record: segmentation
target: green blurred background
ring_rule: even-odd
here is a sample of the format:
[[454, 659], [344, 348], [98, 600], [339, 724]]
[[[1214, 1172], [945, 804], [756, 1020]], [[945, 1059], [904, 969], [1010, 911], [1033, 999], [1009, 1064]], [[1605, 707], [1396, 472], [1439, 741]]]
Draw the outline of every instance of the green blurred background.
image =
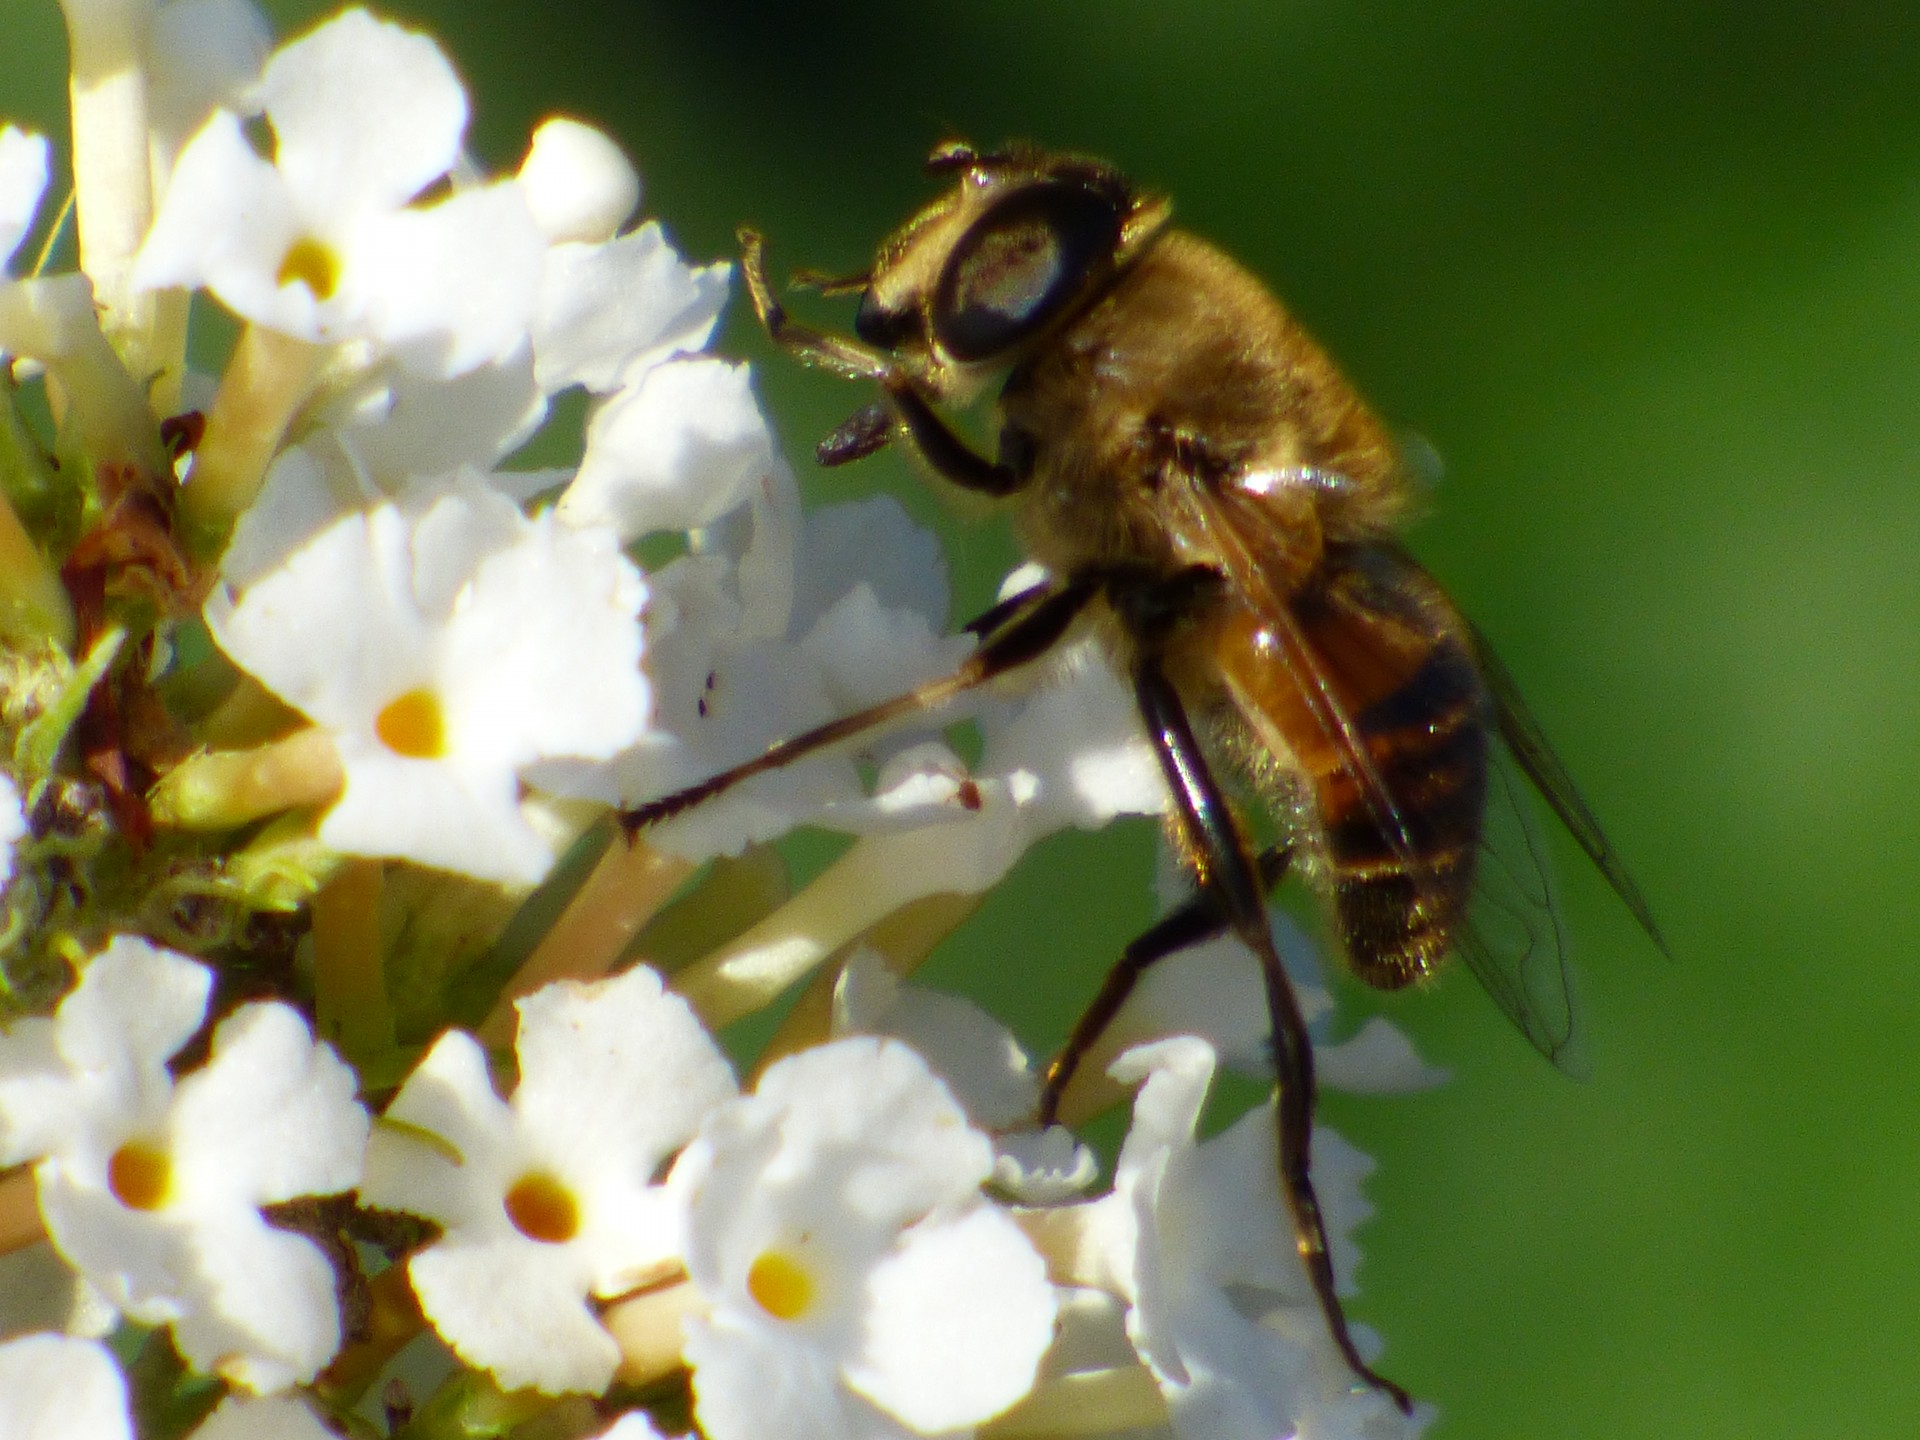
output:
[[[1437, 446], [1447, 473], [1412, 544], [1492, 636], [1655, 905], [1677, 958], [1661, 961], [1569, 845], [1558, 851], [1566, 910], [1577, 940], [1591, 1081], [1575, 1084], [1540, 1062], [1465, 977], [1390, 1006], [1454, 1083], [1412, 1099], [1328, 1099], [1326, 1113], [1380, 1162], [1357, 1312], [1389, 1337], [1383, 1369], [1443, 1410], [1438, 1437], [1911, 1436], [1920, 1431], [1920, 1084], [1915, 1081], [1916, 734], [1920, 721], [1920, 7], [1890, 3], [1773, 6], [1657, 0], [1589, 4], [1025, 3], [406, 3], [388, 7], [439, 32], [476, 92], [475, 148], [491, 164], [514, 164], [531, 124], [557, 110], [604, 123], [639, 160], [648, 198], [691, 257], [727, 255], [737, 222], [764, 226], [787, 265], [859, 269], [875, 239], [928, 193], [917, 163], [938, 136], [1029, 137], [1105, 155], [1178, 198], [1181, 218], [1270, 278], [1388, 416]], [[1056, 1036], [1147, 908], [1148, 826], [1043, 846], [938, 965], [944, 980], [1009, 983], [1042, 1043]], [[4, 0], [0, 114], [57, 125], [62, 43], [52, 0]], [[864, 397], [776, 363], [761, 380], [796, 457]], [[951, 524], [960, 606], [980, 603], [1012, 554], [1002, 530]], [[898, 459], [809, 480], [817, 497], [887, 488], [934, 514]], [[325, 8], [289, 0], [272, 8], [290, 29]], [[763, 357], [749, 326], [734, 324], [733, 347]]]

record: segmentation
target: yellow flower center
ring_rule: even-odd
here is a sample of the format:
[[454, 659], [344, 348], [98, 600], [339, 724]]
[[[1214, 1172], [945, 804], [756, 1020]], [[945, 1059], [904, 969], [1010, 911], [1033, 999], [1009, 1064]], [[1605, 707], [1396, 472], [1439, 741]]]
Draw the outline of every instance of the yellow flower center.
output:
[[522, 1176], [506, 1192], [504, 1206], [510, 1222], [525, 1236], [539, 1243], [558, 1244], [571, 1240], [578, 1231], [579, 1221], [578, 1205], [570, 1191], [557, 1179], [548, 1173], [536, 1171]]
[[445, 746], [445, 729], [443, 712], [437, 697], [428, 689], [415, 689], [400, 695], [381, 710], [375, 719], [375, 731], [380, 741], [395, 753], [408, 758], [432, 759], [443, 755]]
[[296, 283], [304, 285], [317, 300], [324, 301], [333, 297], [339, 281], [339, 261], [331, 249], [322, 242], [311, 237], [302, 237], [294, 242], [283, 257], [276, 276], [277, 284], [282, 287]]
[[133, 1140], [120, 1146], [109, 1159], [107, 1170], [108, 1189], [120, 1203], [132, 1210], [151, 1211], [160, 1208], [167, 1200], [171, 1174], [170, 1159], [164, 1151], [143, 1141]]
[[779, 1250], [768, 1250], [761, 1253], [749, 1268], [746, 1283], [749, 1294], [770, 1316], [785, 1321], [800, 1320], [812, 1307], [816, 1298], [815, 1278], [797, 1257]]

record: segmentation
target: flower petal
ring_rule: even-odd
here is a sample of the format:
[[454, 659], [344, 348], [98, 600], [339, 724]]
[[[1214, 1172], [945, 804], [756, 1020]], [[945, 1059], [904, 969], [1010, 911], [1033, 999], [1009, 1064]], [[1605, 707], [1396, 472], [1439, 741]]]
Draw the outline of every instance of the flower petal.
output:
[[699, 357], [648, 369], [638, 385], [621, 391], [602, 405], [588, 425], [586, 452], [574, 483], [560, 503], [560, 513], [570, 524], [609, 524], [625, 539], [660, 529], [690, 529], [708, 525], [739, 505], [772, 468], [773, 443], [750, 388], [747, 367]]
[[176, 1088], [172, 1116], [172, 1159], [181, 1185], [191, 1187], [182, 1204], [269, 1205], [299, 1196], [337, 1193], [351, 1188], [359, 1178], [368, 1134], [368, 1118], [355, 1099], [357, 1076], [325, 1044], [316, 1042], [300, 1014], [282, 1003], [253, 1003], [241, 1008], [217, 1026], [210, 1063], [185, 1077]]
[[505, 885], [529, 886], [543, 877], [554, 860], [553, 852], [521, 814], [516, 778], [509, 769], [452, 765], [441, 761], [404, 759], [375, 746], [342, 744], [341, 756], [346, 775], [345, 789], [320, 823], [320, 843], [342, 853], [405, 860]]
[[304, 1402], [290, 1398], [228, 1395], [191, 1435], [191, 1440], [336, 1440], [336, 1432], [327, 1428]]
[[535, 305], [545, 246], [519, 187], [508, 181], [459, 193], [436, 204], [386, 212], [356, 227], [346, 261], [362, 278], [368, 297], [367, 327], [413, 372], [441, 379], [455, 378], [485, 363], [502, 361], [526, 343]]
[[148, 50], [149, 117], [157, 138], [176, 148], [207, 119], [214, 108], [244, 111], [243, 93], [255, 83], [272, 48], [272, 36], [264, 15], [248, 0], [174, 0], [153, 9]]
[[913, 1433], [840, 1386], [832, 1364], [813, 1347], [761, 1329], [738, 1328], [708, 1321], [690, 1321], [684, 1351], [691, 1368], [700, 1430], [711, 1440], [909, 1440]]
[[213, 975], [206, 966], [137, 937], [118, 936], [88, 964], [79, 987], [62, 1002], [56, 1018], [59, 1048], [66, 1061], [79, 1068], [126, 1068], [139, 1072], [158, 1070], [194, 1035], [204, 1015]]
[[518, 1237], [472, 1241], [450, 1236], [409, 1260], [409, 1275], [423, 1307], [440, 1334], [468, 1364], [491, 1371], [504, 1389], [533, 1386], [547, 1393], [601, 1392], [611, 1380], [619, 1352], [611, 1336], [598, 1324], [585, 1300], [586, 1280], [552, 1263], [550, 1248], [530, 1244]]
[[467, 98], [450, 64], [432, 39], [354, 8], [343, 12], [278, 51], [268, 63], [256, 96], [274, 124], [276, 165], [315, 216], [400, 206], [454, 166], [467, 121]]
[[124, 1378], [110, 1351], [96, 1342], [38, 1333], [0, 1344], [0, 1434], [11, 1440], [131, 1440], [133, 1433]]
[[512, 1112], [494, 1091], [484, 1051], [472, 1036], [459, 1030], [443, 1034], [411, 1074], [384, 1113], [387, 1124], [377, 1125], [370, 1139], [359, 1194], [366, 1203], [420, 1215], [447, 1227], [480, 1225], [504, 1234], [508, 1225], [499, 1200], [516, 1157], [511, 1140]]
[[216, 111], [178, 155], [164, 199], [135, 260], [133, 282], [143, 289], [207, 287], [236, 314], [274, 328], [318, 339], [312, 293], [303, 286], [280, 286], [278, 268], [303, 226], [279, 171], [255, 153], [245, 137], [240, 119], [228, 110]]
[[193, 1304], [173, 1325], [175, 1344], [194, 1368], [256, 1391], [268, 1392], [311, 1381], [339, 1348], [341, 1335], [334, 1268], [312, 1241], [267, 1225], [256, 1213], [248, 1210], [218, 1226], [204, 1225], [193, 1236], [192, 1250], [202, 1285]]
[[0, 128], [0, 275], [4, 271], [23, 238], [31, 228], [47, 181], [48, 145], [44, 137], [9, 125]]
[[650, 711], [650, 689], [642, 670], [639, 613], [647, 592], [638, 571], [619, 551], [610, 530], [573, 530], [547, 514], [534, 521], [514, 545], [489, 556], [476, 567], [464, 602], [447, 627], [440, 665], [453, 744], [464, 753], [486, 755], [516, 767], [544, 754], [604, 759], [637, 739]]
[[709, 338], [728, 295], [729, 266], [690, 267], [675, 253], [657, 222], [649, 222], [604, 244], [561, 243], [548, 252], [534, 332], [538, 377], [548, 394], [578, 384], [597, 394], [608, 394], [678, 352], [699, 350]]
[[518, 1119], [556, 1154], [570, 1152], [592, 1158], [592, 1166], [627, 1172], [631, 1184], [644, 1184], [664, 1159], [687, 1143], [713, 1108], [734, 1097], [736, 1089], [731, 1068], [683, 998], [666, 992], [657, 973], [641, 965], [610, 981], [593, 984], [563, 983], [546, 986], [518, 1002], [521, 1083], [512, 1100]]
[[981, 1424], [1011, 1406], [1031, 1389], [1037, 1369], [1053, 1337], [1056, 1303], [1042, 1260], [1009, 1216], [984, 1204], [953, 1220], [933, 1219], [907, 1230], [897, 1253], [877, 1267], [869, 1280], [869, 1301], [861, 1354], [846, 1367], [849, 1385], [923, 1435]]
[[602, 130], [561, 116], [545, 120], [535, 132], [517, 178], [542, 231], [551, 241], [602, 242], [610, 241], [639, 204], [640, 177], [616, 142]]
[[380, 704], [429, 678], [431, 629], [414, 602], [412, 531], [395, 508], [385, 505], [369, 513], [349, 515], [329, 527], [246, 591], [236, 604], [217, 595], [206, 603], [206, 618], [218, 644], [240, 666], [297, 709], [330, 728], [372, 732], [370, 695]]

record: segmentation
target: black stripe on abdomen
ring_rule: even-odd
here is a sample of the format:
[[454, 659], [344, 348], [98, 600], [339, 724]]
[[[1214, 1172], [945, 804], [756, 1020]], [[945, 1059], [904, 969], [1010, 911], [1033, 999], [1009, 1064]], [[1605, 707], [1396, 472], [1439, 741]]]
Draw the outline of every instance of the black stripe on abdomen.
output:
[[1339, 929], [1355, 972], [1376, 988], [1398, 988], [1429, 973], [1449, 949], [1471, 896], [1484, 814], [1487, 782], [1488, 717], [1484, 693], [1469, 652], [1449, 636], [1437, 645], [1403, 687], [1352, 718], [1385, 794], [1377, 797], [1357, 777], [1329, 776], [1321, 784], [1321, 820]]

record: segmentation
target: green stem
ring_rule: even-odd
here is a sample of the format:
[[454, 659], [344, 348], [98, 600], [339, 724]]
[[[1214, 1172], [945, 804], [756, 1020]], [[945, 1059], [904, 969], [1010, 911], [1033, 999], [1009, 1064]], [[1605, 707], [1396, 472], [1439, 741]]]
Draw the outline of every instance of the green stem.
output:
[[72, 606], [58, 573], [27, 532], [12, 504], [0, 495], [0, 633], [11, 640], [28, 644], [50, 640], [62, 650], [70, 653], [77, 639], [77, 625]]
[[379, 916], [385, 864], [377, 860], [348, 859], [314, 898], [311, 906], [315, 973], [316, 1030], [337, 1046], [351, 1063], [388, 1057], [395, 1045], [394, 1017], [388, 993]]

